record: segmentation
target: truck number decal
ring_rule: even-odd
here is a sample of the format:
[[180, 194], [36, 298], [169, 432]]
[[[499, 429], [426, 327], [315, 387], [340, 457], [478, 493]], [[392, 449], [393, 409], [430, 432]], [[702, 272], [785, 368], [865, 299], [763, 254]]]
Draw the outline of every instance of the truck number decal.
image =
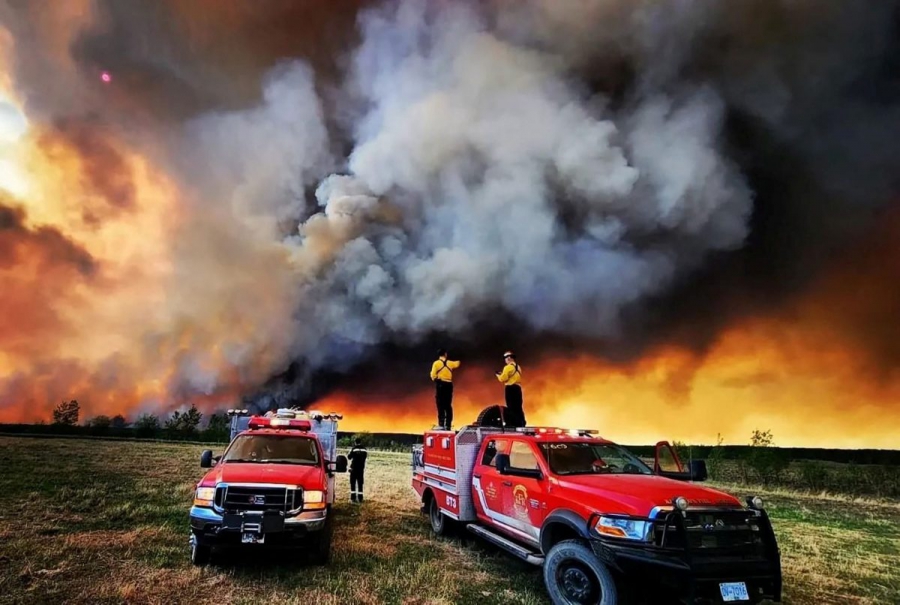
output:
[[446, 504], [449, 508], [456, 509], [457, 507], [457, 501], [456, 497], [447, 495], [446, 500]]

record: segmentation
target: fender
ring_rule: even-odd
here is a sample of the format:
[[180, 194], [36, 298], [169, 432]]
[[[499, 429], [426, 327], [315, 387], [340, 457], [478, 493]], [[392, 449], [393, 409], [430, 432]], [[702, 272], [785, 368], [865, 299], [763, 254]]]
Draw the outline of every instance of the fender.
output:
[[546, 557], [554, 542], [558, 542], [554, 535], [558, 529], [563, 528], [566, 533], [578, 536], [588, 542], [597, 557], [608, 566], [618, 571], [622, 571], [615, 559], [600, 542], [592, 538], [589, 532], [587, 522], [577, 513], [569, 509], [558, 509], [547, 516], [541, 530], [540, 537], [541, 551]]
[[584, 518], [577, 513], [569, 509], [557, 509], [548, 515], [543, 524], [540, 533], [540, 543], [542, 552], [546, 555], [552, 546], [554, 541], [553, 539], [554, 529], [561, 525], [566, 527], [565, 532], [574, 534], [586, 540], [590, 538], [587, 532], [587, 524]]
[[428, 513], [428, 507], [430, 504], [430, 500], [435, 497], [433, 491], [431, 487], [426, 487], [423, 491], [421, 498], [422, 505], [419, 511], [426, 514]]

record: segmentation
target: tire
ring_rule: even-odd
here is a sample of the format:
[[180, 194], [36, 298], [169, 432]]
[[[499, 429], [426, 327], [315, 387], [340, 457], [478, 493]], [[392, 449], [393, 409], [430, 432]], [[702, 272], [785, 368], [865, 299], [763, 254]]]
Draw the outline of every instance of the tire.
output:
[[324, 528], [313, 537], [313, 547], [310, 553], [310, 560], [313, 565], [327, 565], [331, 560], [331, 551], [333, 532], [333, 527], [331, 517], [327, 516]]
[[589, 547], [576, 540], [565, 540], [553, 546], [550, 550], [544, 563], [543, 570], [545, 586], [552, 601], [556, 605], [616, 605], [618, 601], [617, 589], [612, 575], [604, 564], [599, 561]]
[[191, 541], [191, 563], [196, 566], [206, 566], [211, 562], [212, 554], [212, 549], [209, 545], [201, 544], [198, 539], [194, 536]]
[[483, 409], [479, 414], [474, 424], [475, 426], [490, 427], [497, 427], [499, 428], [503, 426], [502, 419], [506, 417], [507, 411], [505, 406], [501, 405], [494, 405]]
[[429, 517], [432, 529], [436, 535], [445, 537], [453, 534], [453, 520], [442, 513], [435, 497], [431, 497], [429, 505]]

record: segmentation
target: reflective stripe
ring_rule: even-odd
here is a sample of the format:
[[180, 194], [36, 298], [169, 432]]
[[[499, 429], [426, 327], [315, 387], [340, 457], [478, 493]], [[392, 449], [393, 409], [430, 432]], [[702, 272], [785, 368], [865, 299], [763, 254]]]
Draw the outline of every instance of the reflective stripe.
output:
[[431, 478], [443, 484], [452, 485], [456, 485], [456, 480], [454, 479], [445, 478], [438, 476], [430, 474], [426, 471], [424, 474], [425, 477]]
[[531, 541], [538, 543], [540, 534], [540, 529], [530, 524], [495, 511], [489, 508], [486, 501], [481, 484], [480, 478], [473, 477], [473, 484], [478, 494], [479, 499], [486, 514], [490, 519], [515, 531], [522, 534]]
[[456, 496], [459, 495], [455, 485], [449, 484], [426, 476], [419, 479], [419, 481], [425, 485]]
[[456, 478], [456, 470], [447, 469], [446, 467], [439, 467], [435, 465], [429, 464], [425, 464], [424, 467], [425, 471], [439, 476], [440, 477], [449, 479], [455, 482]]

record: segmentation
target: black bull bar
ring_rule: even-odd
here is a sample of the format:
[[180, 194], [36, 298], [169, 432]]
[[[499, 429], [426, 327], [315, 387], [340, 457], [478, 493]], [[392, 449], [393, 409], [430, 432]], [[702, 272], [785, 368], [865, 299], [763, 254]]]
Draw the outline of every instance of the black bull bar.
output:
[[[720, 582], [745, 581], [752, 602], [768, 599], [777, 602], [781, 600], [782, 584], [780, 554], [771, 522], [765, 510], [749, 509], [689, 509], [685, 511], [678, 510], [664, 511], [654, 517], [643, 517], [594, 513], [587, 520], [587, 531], [595, 555], [610, 568], [629, 576], [643, 573], [641, 581], [660, 583], [667, 594], [676, 594], [690, 602], [721, 602], [718, 586]], [[600, 516], [650, 523], [646, 541], [634, 540], [603, 535], [594, 531], [595, 524]], [[648, 567], [652, 568], [652, 574], [647, 575]]]

